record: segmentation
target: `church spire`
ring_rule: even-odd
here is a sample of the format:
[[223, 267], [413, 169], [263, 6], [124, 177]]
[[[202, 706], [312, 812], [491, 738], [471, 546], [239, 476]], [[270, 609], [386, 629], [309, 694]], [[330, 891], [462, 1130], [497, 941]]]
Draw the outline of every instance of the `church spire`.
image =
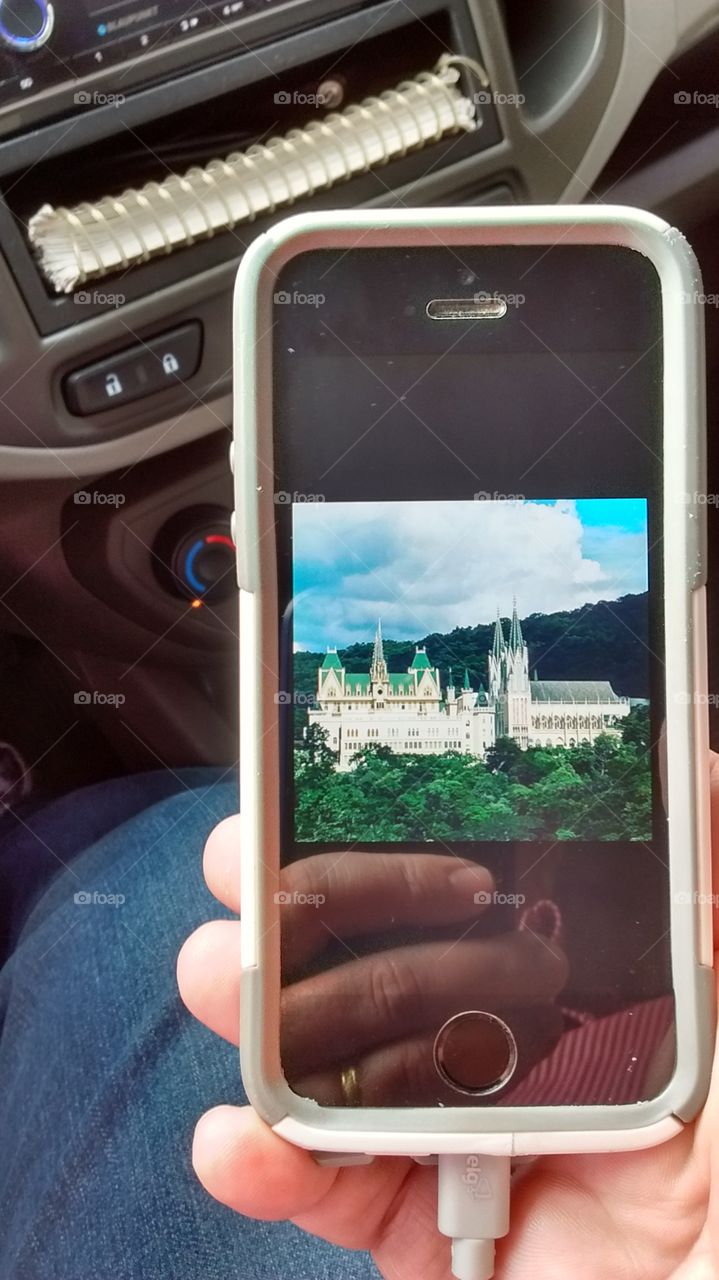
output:
[[515, 652], [521, 651], [524, 646], [524, 640], [517, 612], [517, 602], [515, 596], [513, 602], [513, 612], [510, 632], [509, 643], [510, 651]]
[[471, 686], [469, 674], [468, 670], [465, 666], [463, 689], [468, 691], [471, 690]]
[[388, 677], [387, 666], [384, 654], [381, 627], [381, 620], [378, 621], [374, 642], [372, 660], [370, 670], [370, 678], [373, 682], [382, 681], [387, 681]]
[[495, 659], [500, 661], [505, 649], [505, 640], [500, 615], [498, 608], [494, 632], [492, 654]]

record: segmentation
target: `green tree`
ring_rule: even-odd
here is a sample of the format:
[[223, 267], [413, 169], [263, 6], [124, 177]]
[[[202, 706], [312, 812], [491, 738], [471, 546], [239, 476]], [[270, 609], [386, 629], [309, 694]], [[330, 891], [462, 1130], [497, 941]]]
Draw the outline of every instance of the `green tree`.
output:
[[308, 725], [304, 732], [302, 742], [295, 747], [295, 768], [302, 773], [310, 772], [313, 777], [328, 777], [333, 774], [337, 759], [335, 754], [328, 745], [328, 733], [317, 723]]
[[510, 775], [518, 765], [524, 753], [519, 745], [514, 739], [507, 737], [499, 737], [486, 753], [486, 766], [492, 772], [505, 772]]
[[[647, 750], [637, 742], [607, 734], [574, 748], [530, 748], [524, 751], [502, 739], [487, 760], [451, 752], [440, 755], [397, 754], [379, 743], [360, 750], [350, 771], [339, 773], [322, 731], [312, 729], [296, 751], [296, 835], [298, 840], [376, 843], [405, 841], [640, 840], [650, 839], [652, 782]], [[638, 727], [628, 738], [641, 738]]]
[[622, 722], [622, 739], [626, 743], [645, 750], [649, 747], [651, 730], [649, 704], [640, 704], [632, 707], [628, 715]]

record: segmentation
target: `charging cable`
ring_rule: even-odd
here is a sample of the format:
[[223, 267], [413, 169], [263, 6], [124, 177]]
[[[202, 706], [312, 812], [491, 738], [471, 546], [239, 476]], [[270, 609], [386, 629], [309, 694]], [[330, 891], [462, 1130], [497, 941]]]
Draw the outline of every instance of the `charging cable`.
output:
[[509, 1156], [441, 1155], [438, 1160], [438, 1224], [440, 1232], [452, 1239], [452, 1274], [459, 1280], [492, 1280], [495, 1268], [495, 1241], [509, 1232], [509, 1213], [511, 1162]]

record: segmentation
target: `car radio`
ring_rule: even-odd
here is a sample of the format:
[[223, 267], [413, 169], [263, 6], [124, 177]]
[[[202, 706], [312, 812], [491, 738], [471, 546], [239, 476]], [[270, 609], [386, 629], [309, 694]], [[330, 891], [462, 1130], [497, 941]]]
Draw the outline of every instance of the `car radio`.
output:
[[315, 22], [338, 11], [362, 8], [368, 2], [299, 0], [61, 0], [0, 0], [0, 134], [10, 133], [27, 124], [89, 106], [116, 106], [130, 87], [249, 48], [297, 26]]

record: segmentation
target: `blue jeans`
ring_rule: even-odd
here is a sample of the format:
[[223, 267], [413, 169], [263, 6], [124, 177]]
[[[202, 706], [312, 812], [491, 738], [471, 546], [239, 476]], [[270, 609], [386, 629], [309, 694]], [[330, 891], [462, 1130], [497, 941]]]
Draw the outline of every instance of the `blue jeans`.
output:
[[193, 1176], [189, 1154], [194, 1123], [203, 1111], [220, 1102], [244, 1103], [237, 1051], [192, 1020], [181, 1004], [175, 986], [175, 958], [183, 940], [201, 921], [228, 915], [210, 897], [201, 875], [201, 849], [214, 823], [238, 807], [234, 784], [209, 770], [191, 770], [177, 777], [160, 773], [117, 780], [80, 791], [23, 818], [0, 841], [0, 874], [12, 890], [12, 905], [20, 927], [0, 976], [0, 1277], [4, 1280], [265, 1280], [369, 1280], [379, 1275], [368, 1255], [344, 1251], [307, 1236], [288, 1223], [263, 1223], [245, 1219], [211, 1200]]

